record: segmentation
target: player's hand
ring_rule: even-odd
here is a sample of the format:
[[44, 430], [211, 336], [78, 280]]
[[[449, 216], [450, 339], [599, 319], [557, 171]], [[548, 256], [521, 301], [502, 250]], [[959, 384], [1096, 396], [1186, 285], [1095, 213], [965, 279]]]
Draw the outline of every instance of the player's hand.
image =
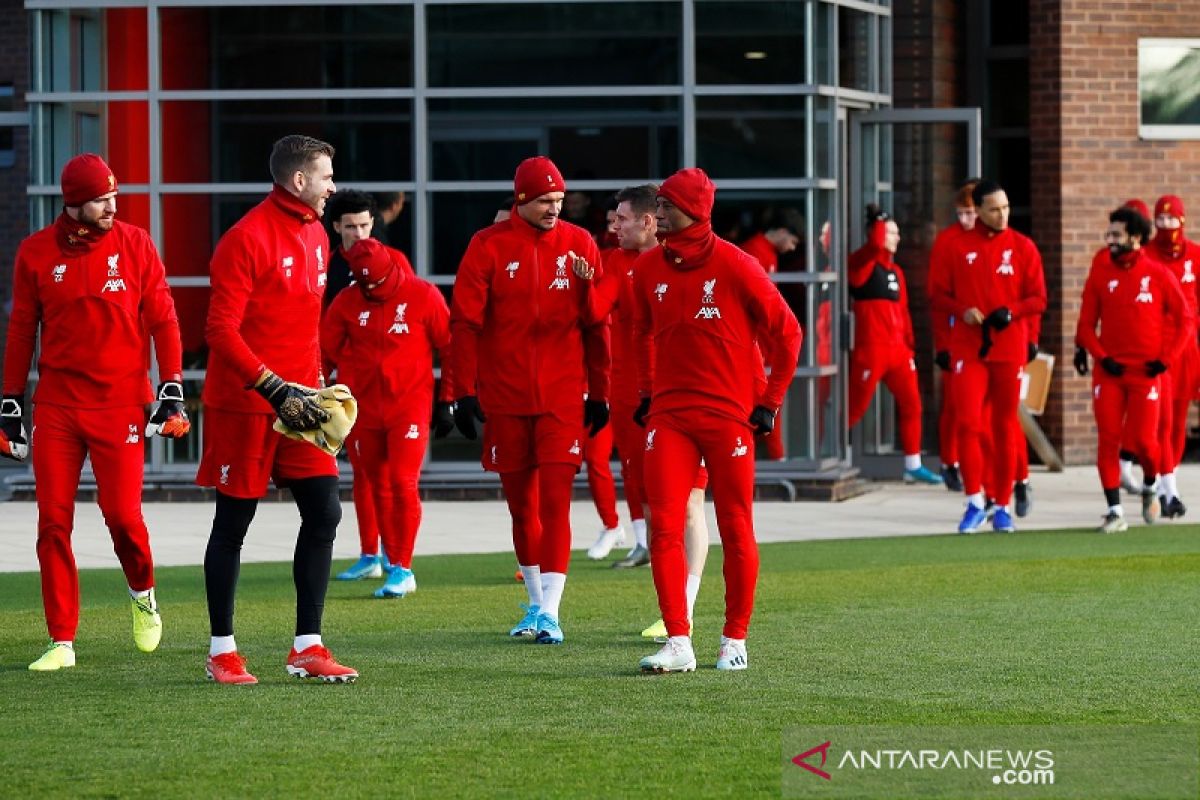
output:
[[1073, 361], [1074, 368], [1080, 376], [1087, 376], [1090, 371], [1088, 355], [1087, 350], [1081, 346], [1076, 346]]
[[1100, 365], [1107, 373], [1115, 377], [1119, 377], [1123, 375], [1125, 371], [1125, 366], [1110, 356], [1106, 356], [1101, 360]]
[[584, 258], [569, 250], [567, 255], [571, 260], [572, 270], [577, 277], [585, 281], [591, 281], [595, 275], [595, 268]]
[[934, 363], [943, 371], [950, 371], [951, 367], [951, 359], [949, 351], [941, 350], [935, 353]]
[[475, 422], [484, 423], [486, 420], [476, 396], [467, 395], [456, 400], [454, 411], [454, 423], [462, 435], [469, 440], [474, 440], [478, 438]]
[[981, 325], [986, 317], [982, 313], [977, 307], [972, 307], [963, 313], [962, 318], [965, 323], [971, 325]]
[[1012, 320], [1012, 315], [1010, 310], [1006, 307], [1002, 307], [997, 308], [987, 315], [986, 320], [990, 327], [997, 331], [1002, 331], [1008, 327]]
[[5, 395], [0, 403], [0, 456], [21, 462], [25, 461], [28, 456], [29, 446], [22, 420], [23, 414], [22, 406], [24, 398], [20, 395]]
[[584, 404], [584, 424], [588, 429], [588, 436], [593, 437], [609, 423], [610, 411], [608, 404], [601, 400], [585, 399]]
[[1146, 362], [1146, 372], [1149, 377], [1156, 377], [1166, 372], [1168, 368], [1164, 362], [1158, 359]]
[[641, 427], [646, 427], [646, 418], [650, 409], [651, 397], [642, 397], [633, 415], [633, 419], [636, 424]]
[[750, 423], [754, 429], [754, 433], [758, 435], [765, 435], [771, 433], [775, 426], [776, 411], [761, 405], [757, 405], [753, 410], [749, 418]]
[[1037, 356], [1039, 352], [1039, 348], [1037, 343], [1031, 342], [1027, 344], [1026, 359], [1027, 364], [1033, 361]]
[[316, 390], [310, 389], [286, 382], [268, 369], [264, 371], [254, 389], [270, 403], [285, 426], [293, 430], [302, 432], [318, 429], [322, 423], [328, 421], [330, 415], [321, 406], [316, 397]]
[[445, 438], [455, 429], [454, 404], [449, 402], [435, 402], [431, 423], [434, 439], [440, 439]]
[[145, 428], [146, 437], [157, 435], [167, 438], [183, 438], [190, 430], [190, 421], [185, 409], [182, 383], [176, 381], [169, 381], [161, 383], [157, 396], [157, 403]]

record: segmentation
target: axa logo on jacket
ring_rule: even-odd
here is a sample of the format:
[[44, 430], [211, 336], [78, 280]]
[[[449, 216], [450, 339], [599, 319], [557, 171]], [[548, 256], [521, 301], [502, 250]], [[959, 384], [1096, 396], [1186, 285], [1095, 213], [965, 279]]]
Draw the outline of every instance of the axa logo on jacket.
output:
[[567, 272], [567, 260], [568, 256], [564, 254], [557, 257], [556, 262], [556, 273], [554, 278], [547, 289], [560, 291], [570, 289], [570, 281]]
[[127, 287], [123, 278], [107, 279], [101, 291], [101, 293], [126, 291]]
[[388, 332], [391, 334], [406, 334], [410, 333], [409, 326], [405, 318], [406, 316], [407, 303], [401, 303], [396, 306], [396, 309], [394, 321]]
[[702, 289], [702, 294], [701, 305], [694, 318], [697, 319], [721, 319], [721, 313], [719, 308], [715, 304], [715, 299], [714, 295], [717, 279], [713, 278], [704, 282]]
[[1139, 287], [1139, 291], [1135, 299], [1135, 303], [1154, 303], [1154, 296], [1150, 289], [1151, 275], [1146, 275], [1141, 278]]
[[1000, 265], [996, 268], [996, 273], [1000, 275], [1004, 275], [1008, 276], [1015, 275], [1015, 271], [1012, 262], [1013, 249], [1005, 249], [1002, 252]]

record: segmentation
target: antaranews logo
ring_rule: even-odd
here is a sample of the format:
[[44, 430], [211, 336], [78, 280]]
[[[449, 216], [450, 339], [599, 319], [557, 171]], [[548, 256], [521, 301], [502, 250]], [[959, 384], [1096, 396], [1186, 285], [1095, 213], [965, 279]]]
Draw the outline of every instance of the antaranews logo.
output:
[[[944, 748], [925, 745], [917, 748], [879, 747], [848, 748], [835, 750], [836, 760], [830, 767], [843, 774], [871, 770], [893, 771], [918, 770], [984, 771], [991, 773], [990, 781], [997, 785], [1053, 785], [1055, 781], [1055, 761], [1053, 751], [1048, 749], [966, 748]], [[791, 758], [793, 764], [825, 780], [832, 780], [832, 774], [824, 769], [829, 758], [833, 740], [826, 741]], [[809, 762], [818, 756], [820, 760], [819, 766]]]
[[826, 780], [831, 780], [831, 775], [827, 772], [813, 765], [808, 763], [807, 759], [819, 753], [820, 757], [820, 767], [824, 767], [826, 763], [828, 751], [831, 745], [831, 741], [827, 741], [793, 757], [791, 762], [804, 769]]

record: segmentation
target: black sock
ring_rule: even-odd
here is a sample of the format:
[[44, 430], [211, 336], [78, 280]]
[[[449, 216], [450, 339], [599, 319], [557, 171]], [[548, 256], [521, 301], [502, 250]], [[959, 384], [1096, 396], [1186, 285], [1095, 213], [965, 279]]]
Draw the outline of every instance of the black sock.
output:
[[1120, 505], [1120, 492], [1119, 488], [1107, 489], [1103, 489], [1105, 498], [1109, 508], [1112, 508]]
[[333, 546], [337, 526], [342, 518], [337, 476], [323, 476], [290, 482], [289, 487], [301, 515], [301, 525], [294, 552], [293, 575], [297, 598], [295, 635], [320, 634], [324, 603], [329, 577]]
[[237, 583], [240, 570], [240, 551], [249, 526], [255, 514], [258, 499], [236, 498], [217, 492], [214, 520], [204, 559], [204, 573], [211, 632], [213, 636], [232, 636], [234, 611]]
[[1123, 449], [1119, 451], [1119, 456], [1120, 460], [1132, 462], [1136, 462], [1138, 460], [1136, 454], [1132, 452]]

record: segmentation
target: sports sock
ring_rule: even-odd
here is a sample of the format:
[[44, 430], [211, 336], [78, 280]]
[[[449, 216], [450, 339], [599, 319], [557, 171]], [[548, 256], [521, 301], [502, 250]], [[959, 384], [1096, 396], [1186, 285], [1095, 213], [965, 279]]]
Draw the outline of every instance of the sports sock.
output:
[[145, 599], [151, 596], [152, 589], [140, 590], [134, 590], [131, 586], [129, 589], [129, 593], [132, 599]]
[[983, 494], [979, 492], [967, 496], [968, 503], [979, 509], [985, 508], [985, 500]]
[[236, 651], [235, 637], [232, 634], [227, 636], [213, 636], [210, 640], [210, 650], [209, 655], [213, 657], [227, 653]]
[[1113, 488], [1111, 489], [1103, 489], [1104, 493], [1105, 499], [1111, 510], [1113, 507], [1120, 509], [1120, 492], [1119, 488]]
[[524, 584], [527, 591], [530, 606], [542, 606], [543, 595], [542, 586], [542, 579], [540, 566], [529, 566], [519, 565], [519, 569], [524, 579]]
[[905, 469], [910, 471], [915, 470], [921, 467], [921, 457], [919, 453], [910, 455], [906, 454], [904, 457]]
[[559, 615], [559, 608], [565, 584], [566, 574], [559, 572], [547, 572], [541, 574], [541, 587], [542, 601], [540, 605], [542, 612], [557, 619]]
[[1120, 503], [1115, 505], [1109, 506], [1108, 513], [1123, 517], [1123, 508]]
[[298, 653], [313, 646], [322, 644], [322, 637], [318, 634], [295, 635], [293, 648]]
[[1178, 497], [1178, 493], [1175, 472], [1171, 472], [1160, 476], [1161, 485], [1163, 492], [1167, 496], [1168, 500], [1173, 499]]
[[62, 645], [67, 647], [73, 650], [73, 640], [53, 640], [53, 645]]
[[645, 519], [632, 520], [632, 525], [635, 537], [635, 544], [644, 548], [648, 548], [647, 525]]
[[1123, 483], [1135, 483], [1133, 473], [1134, 460], [1129, 460], [1122, 458], [1120, 461], [1120, 472]]
[[693, 619], [693, 612], [695, 603], [701, 583], [701, 576], [688, 574], [687, 578], [686, 589], [688, 616], [689, 621]]

